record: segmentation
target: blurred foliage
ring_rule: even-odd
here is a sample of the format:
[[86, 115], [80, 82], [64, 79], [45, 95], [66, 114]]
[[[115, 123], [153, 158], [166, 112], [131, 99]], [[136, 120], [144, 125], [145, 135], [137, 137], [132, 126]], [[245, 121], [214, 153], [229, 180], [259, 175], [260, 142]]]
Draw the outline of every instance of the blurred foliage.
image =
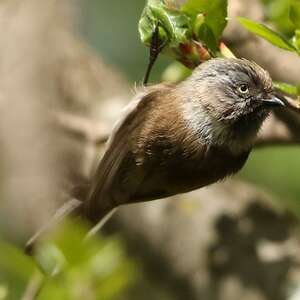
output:
[[182, 64], [176, 61], [172, 63], [164, 70], [164, 71], [162, 75], [162, 81], [170, 82], [172, 83], [176, 83], [181, 81], [187, 77], [192, 73], [191, 69], [190, 69], [186, 67]]
[[[84, 38], [97, 50], [98, 50], [105, 61], [115, 67], [121, 72], [125, 74], [128, 79], [132, 82], [142, 82], [148, 61], [148, 53], [139, 40], [139, 35], [137, 25], [146, 1], [136, 0], [125, 1], [117, 0], [112, 1], [94, 0], [82, 1], [82, 15], [80, 29]], [[170, 63], [170, 59], [166, 56], [161, 56], [152, 73], [151, 77], [153, 81], [158, 81], [165, 67]]]
[[297, 53], [300, 56], [300, 0], [294, 0], [289, 2], [288, 9], [288, 13], [285, 20], [289, 22], [293, 27], [293, 31], [289, 39], [285, 37], [282, 32], [280, 33], [273, 30], [267, 27], [266, 25], [257, 23], [253, 21], [249, 20], [245, 18], [239, 18], [240, 23], [247, 29], [257, 35], [265, 39], [274, 45], [280, 48]]
[[[239, 20], [242, 25], [248, 30], [256, 35], [261, 37], [269, 42], [274, 45], [285, 50], [293, 52], [300, 56], [300, 0], [288, 0], [283, 5], [282, 1], [274, 1], [281, 9], [281, 17], [280, 22], [276, 17], [271, 18], [279, 28], [282, 27], [282, 24], [290, 24], [289, 29], [291, 34], [290, 38], [285, 37], [283, 32], [277, 32], [271, 29], [265, 25], [240, 17]], [[299, 86], [294, 86], [286, 83], [276, 82], [275, 87], [284, 92], [293, 96], [300, 95], [299, 90]], [[269, 5], [274, 5], [274, 3], [272, 4], [268, 2]]]
[[282, 147], [277, 147], [258, 149], [252, 152], [246, 165], [239, 174], [240, 177], [254, 183], [258, 186], [263, 188], [277, 200], [278, 204], [282, 207], [288, 207], [294, 213], [300, 217], [300, 202], [299, 198], [300, 196], [299, 173], [300, 168], [299, 151], [299, 146]]
[[296, 96], [299, 94], [300, 94], [299, 87], [291, 84], [280, 82], [274, 82], [274, 86], [284, 92], [284, 93]]
[[240, 22], [245, 28], [259, 36], [265, 39], [274, 45], [285, 50], [291, 51], [294, 52], [298, 52], [298, 50], [292, 42], [287, 39], [283, 36], [269, 28], [266, 25], [254, 22], [245, 18], [240, 17], [239, 20]]
[[295, 3], [295, 0], [262, 0], [265, 6], [265, 15], [267, 20], [275, 25], [275, 27], [287, 37], [291, 37], [293, 35], [296, 28], [293, 22], [292, 23], [289, 16], [290, 12], [290, 8], [291, 4]]
[[138, 273], [135, 263], [126, 256], [123, 245], [119, 238], [112, 238], [106, 239], [98, 235], [85, 241], [86, 235], [88, 231], [87, 226], [73, 222], [69, 222], [62, 225], [55, 234], [48, 238], [37, 247], [36, 258], [37, 263], [31, 258], [24, 255], [21, 250], [14, 247], [3, 242], [0, 243], [0, 300], [19, 300], [24, 293], [26, 288], [31, 280], [37, 279], [42, 281], [41, 291], [36, 299], [42, 300], [57, 299], [63, 300], [90, 299], [108, 300], [127, 299], [126, 293], [129, 287], [136, 281]]

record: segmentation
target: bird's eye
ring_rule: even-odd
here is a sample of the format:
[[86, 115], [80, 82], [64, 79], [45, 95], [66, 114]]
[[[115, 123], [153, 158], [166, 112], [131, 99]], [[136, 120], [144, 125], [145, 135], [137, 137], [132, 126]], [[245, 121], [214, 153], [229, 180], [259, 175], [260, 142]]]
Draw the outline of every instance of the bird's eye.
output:
[[247, 85], [245, 84], [243, 84], [238, 87], [238, 91], [243, 94], [244, 94], [248, 93], [249, 89]]

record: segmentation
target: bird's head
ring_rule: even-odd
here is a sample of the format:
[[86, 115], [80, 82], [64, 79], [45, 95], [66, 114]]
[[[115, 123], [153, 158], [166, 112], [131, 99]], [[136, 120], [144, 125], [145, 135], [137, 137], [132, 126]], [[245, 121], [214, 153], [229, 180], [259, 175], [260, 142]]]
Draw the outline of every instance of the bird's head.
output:
[[[272, 81], [269, 73], [255, 63], [244, 59], [226, 59], [217, 58], [208, 61], [199, 66], [188, 79], [183, 82], [180, 87], [185, 98], [186, 107], [185, 114], [186, 119], [195, 120], [199, 120], [193, 124], [197, 123], [198, 129], [203, 138], [214, 144], [222, 144], [223, 142], [235, 140], [242, 143], [248, 140], [253, 140], [264, 120], [267, 116], [271, 109], [280, 106], [284, 106], [284, 103], [274, 95]], [[206, 126], [202, 125], [205, 119]]]

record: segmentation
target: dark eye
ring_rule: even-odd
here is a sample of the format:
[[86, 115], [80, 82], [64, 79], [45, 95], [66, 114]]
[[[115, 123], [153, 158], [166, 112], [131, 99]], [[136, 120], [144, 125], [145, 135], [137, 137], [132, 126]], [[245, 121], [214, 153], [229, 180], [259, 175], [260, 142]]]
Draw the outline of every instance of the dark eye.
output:
[[245, 84], [243, 84], [238, 87], [238, 91], [243, 94], [245, 94], [249, 92], [249, 89], [247, 85]]

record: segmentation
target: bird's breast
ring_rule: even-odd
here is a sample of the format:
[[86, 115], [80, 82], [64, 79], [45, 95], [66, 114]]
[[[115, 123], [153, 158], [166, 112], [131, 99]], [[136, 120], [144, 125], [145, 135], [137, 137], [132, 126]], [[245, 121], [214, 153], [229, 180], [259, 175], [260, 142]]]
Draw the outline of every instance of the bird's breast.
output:
[[138, 167], [145, 169], [146, 175], [142, 184], [139, 188], [134, 198], [138, 200], [142, 199], [149, 200], [171, 196], [177, 194], [186, 192], [209, 185], [235, 173], [240, 170], [245, 163], [249, 154], [249, 150], [237, 155], [230, 152], [227, 148], [203, 145], [199, 144], [197, 148], [189, 149], [182, 148], [182, 145], [179, 146], [168, 144], [165, 140], [164, 143], [156, 143], [155, 147], [148, 151], [148, 157], [144, 158], [144, 163]]
[[203, 146], [203, 151], [200, 151], [198, 155], [185, 156], [179, 157], [169, 164], [166, 164], [166, 181], [169, 190], [175, 193], [180, 193], [190, 191], [216, 182], [239, 171], [243, 167], [249, 155], [249, 151], [246, 151], [240, 154], [233, 154], [228, 149], [221, 147], [217, 147]]

